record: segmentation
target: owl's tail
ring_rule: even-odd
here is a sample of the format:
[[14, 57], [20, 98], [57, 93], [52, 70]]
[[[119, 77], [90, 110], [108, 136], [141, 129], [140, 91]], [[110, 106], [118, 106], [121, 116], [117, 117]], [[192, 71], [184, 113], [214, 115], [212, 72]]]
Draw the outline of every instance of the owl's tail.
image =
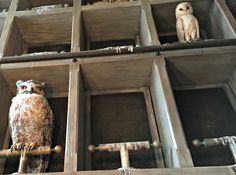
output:
[[27, 166], [27, 173], [41, 173], [45, 172], [48, 166], [49, 156], [41, 155], [39, 156], [30, 156], [28, 157]]

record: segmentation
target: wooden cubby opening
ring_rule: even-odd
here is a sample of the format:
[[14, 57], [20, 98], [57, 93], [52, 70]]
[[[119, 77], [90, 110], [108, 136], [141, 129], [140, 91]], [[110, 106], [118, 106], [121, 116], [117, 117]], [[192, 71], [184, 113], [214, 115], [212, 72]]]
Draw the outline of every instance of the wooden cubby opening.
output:
[[221, 146], [208, 148], [196, 148], [191, 143], [193, 139], [215, 138], [216, 137], [231, 136], [236, 134], [236, 130], [234, 126], [236, 122], [236, 117], [235, 80], [236, 65], [235, 54], [211, 54], [207, 55], [183, 56], [166, 58], [167, 67], [179, 113], [185, 133], [187, 142], [192, 156], [193, 162], [195, 166], [221, 166], [234, 164], [233, 159], [228, 147]]
[[1, 0], [0, 3], [0, 9], [1, 13], [4, 9], [4, 11], [8, 11], [11, 3], [13, 1], [11, 0]]
[[[231, 24], [228, 23], [225, 15], [222, 11], [219, 3], [215, 1], [211, 0], [200, 0], [196, 1], [190, 1], [193, 7], [193, 11], [194, 16], [198, 19], [200, 30], [200, 36], [201, 40], [210, 39], [226, 39], [235, 37], [234, 32], [231, 31], [230, 27]], [[180, 2], [160, 2], [151, 1], [152, 12], [160, 42], [162, 44], [178, 42], [176, 30], [176, 25], [175, 8]]]
[[[28, 54], [34, 52], [47, 52], [56, 51], [54, 52], [70, 51], [71, 43], [72, 18], [72, 9], [69, 9], [63, 12], [56, 12], [54, 13], [37, 15], [36, 13], [30, 14], [32, 15], [22, 13], [18, 13], [14, 18], [11, 30], [9, 32], [9, 39], [7, 40], [6, 47], [4, 54], [4, 56], [12, 56], [17, 55]], [[47, 23], [44, 22], [47, 21]]]
[[140, 25], [146, 22], [146, 17], [141, 6], [140, 2], [137, 1], [135, 2], [120, 3], [114, 4], [109, 4], [98, 6], [83, 6], [81, 14], [82, 18], [82, 35], [84, 39], [81, 44], [81, 49], [86, 50], [101, 49], [107, 47], [111, 47], [128, 45], [135, 46], [140, 46], [150, 45], [151, 41], [150, 37], [146, 37], [146, 35], [149, 31], [148, 25]]
[[[81, 83], [83, 87], [84, 96], [82, 104], [84, 104], [83, 113], [83, 128], [78, 128], [80, 129], [79, 133], [83, 133], [84, 138], [80, 142], [85, 143], [79, 146], [79, 152], [83, 153], [83, 160], [78, 161], [78, 170], [98, 170], [105, 169], [103, 163], [107, 161], [110, 155], [97, 153], [94, 160], [92, 154], [87, 152], [87, 146], [90, 144], [106, 143], [113, 142], [135, 141], [129, 138], [133, 136], [124, 130], [124, 138], [116, 138], [115, 134], [117, 131], [111, 132], [107, 131], [105, 126], [111, 118], [117, 116], [114, 114], [116, 103], [116, 98], [122, 101], [121, 103], [130, 102], [128, 101], [137, 99], [133, 104], [143, 105], [139, 108], [135, 107], [128, 108], [129, 104], [119, 108], [117, 112], [124, 116], [128, 113], [135, 115], [137, 111], [142, 110], [144, 123], [149, 123], [149, 127], [146, 127], [145, 132], [149, 129], [151, 133], [144, 136], [147, 140], [152, 139], [152, 142], [155, 138], [160, 139], [162, 146], [162, 151], [155, 151], [156, 157], [156, 165], [154, 166], [153, 162], [148, 165], [140, 165], [140, 162], [131, 160], [131, 167], [133, 162], [135, 168], [165, 168], [181, 167], [180, 163], [183, 159], [182, 155], [184, 155], [188, 165], [192, 164], [187, 161], [191, 159], [186, 146], [181, 146], [183, 149], [177, 151], [173, 146], [173, 142], [171, 134], [172, 130], [171, 126], [168, 126], [168, 115], [165, 110], [160, 112], [158, 108], [163, 104], [163, 102], [152, 104], [152, 97], [155, 96], [156, 90], [159, 89], [159, 84], [155, 78], [157, 69], [155, 66], [155, 61], [156, 56], [152, 54], [140, 54], [142, 55], [119, 56], [114, 56], [106, 59], [106, 61], [98, 59], [98, 61], [80, 64], [81, 76]], [[114, 163], [106, 168], [108, 169], [115, 169], [119, 168], [119, 156], [116, 153]], [[99, 141], [95, 139], [101, 138], [95, 136], [98, 129], [102, 132], [104, 137]], [[175, 133], [179, 133], [179, 142], [185, 137], [181, 137], [181, 129], [175, 128]], [[138, 119], [133, 124], [133, 128], [139, 128]], [[126, 122], [122, 120], [112, 125], [121, 125]], [[102, 158], [103, 162], [97, 162], [97, 156]], [[158, 100], [162, 100], [162, 96], [158, 96]], [[100, 122], [104, 123], [104, 125], [96, 125]], [[134, 135], [138, 133], [143, 131], [137, 130]], [[133, 122], [127, 118], [127, 123]], [[140, 140], [138, 138], [132, 138], [136, 141]], [[111, 105], [109, 109], [104, 107]], [[127, 140], [125, 140], [125, 134], [127, 134]], [[109, 118], [104, 117], [105, 115], [110, 116]], [[105, 104], [100, 104], [102, 100]], [[174, 150], [170, 153], [168, 150]], [[110, 101], [112, 98], [114, 102]], [[117, 120], [115, 117], [113, 121]], [[160, 121], [162, 122], [156, 122], [156, 120]], [[153, 159], [149, 159], [148, 160], [153, 161]], [[144, 140], [141, 136], [140, 139]], [[156, 89], [151, 91], [150, 89]], [[132, 114], [132, 108], [134, 111]], [[160, 118], [166, 118], [163, 120]], [[131, 125], [129, 129], [132, 129]], [[113, 138], [113, 140], [108, 139]]]
[[235, 19], [236, 21], [236, 1], [232, 0], [225, 0], [226, 3], [231, 12]]
[[[1, 91], [0, 96], [4, 96], [4, 102], [0, 100], [1, 118], [1, 134], [2, 132], [0, 139], [1, 149], [9, 149], [11, 142], [10, 136], [8, 128], [8, 113], [11, 102], [12, 97], [14, 97], [16, 92], [15, 82], [18, 80], [28, 80], [32, 79], [36, 82], [46, 82], [45, 89], [46, 95], [50, 106], [51, 106], [54, 116], [54, 124], [52, 140], [52, 148], [59, 144], [63, 148], [62, 152], [58, 154], [54, 154], [50, 155], [49, 166], [46, 172], [63, 172], [64, 170], [65, 141], [66, 137], [66, 126], [67, 116], [68, 96], [69, 72], [69, 67], [64, 65], [55, 66], [33, 67], [26, 66], [21, 67], [18, 63], [13, 66], [8, 67], [7, 65], [2, 66], [1, 71], [0, 77], [1, 83]], [[6, 159], [1, 158], [1, 165], [0, 170], [1, 174], [8, 174], [12, 173], [17, 172], [19, 163], [19, 159], [10, 157]]]
[[1, 36], [3, 29], [6, 19], [6, 14], [4, 13], [0, 13], [0, 36]]
[[34, 9], [35, 7], [46, 6], [55, 5], [55, 8], [61, 8], [65, 7], [65, 4], [67, 4], [67, 7], [72, 7], [73, 5], [73, 0], [19, 0], [18, 6], [17, 7], [17, 11], [22, 11]]

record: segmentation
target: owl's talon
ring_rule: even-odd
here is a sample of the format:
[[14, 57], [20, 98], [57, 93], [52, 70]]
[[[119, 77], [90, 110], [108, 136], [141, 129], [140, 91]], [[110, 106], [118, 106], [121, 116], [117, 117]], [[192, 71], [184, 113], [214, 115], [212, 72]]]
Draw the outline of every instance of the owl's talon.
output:
[[36, 144], [38, 143], [33, 142], [25, 144], [24, 149], [27, 151], [31, 151], [38, 147], [40, 145]]
[[38, 147], [40, 146], [36, 143], [34, 142], [33, 142], [31, 143], [30, 144], [29, 149], [32, 150], [33, 150]]
[[30, 149], [30, 143], [26, 143], [24, 146], [24, 150], [29, 151]]
[[11, 145], [10, 150], [11, 148], [11, 152], [15, 151], [19, 151], [23, 149], [24, 146], [23, 143], [18, 143]]

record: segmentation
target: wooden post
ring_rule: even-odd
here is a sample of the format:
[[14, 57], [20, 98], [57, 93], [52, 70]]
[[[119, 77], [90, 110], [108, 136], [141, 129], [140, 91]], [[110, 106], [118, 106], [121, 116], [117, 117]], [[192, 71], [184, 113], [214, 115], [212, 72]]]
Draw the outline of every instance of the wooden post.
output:
[[66, 141], [65, 152], [64, 171], [66, 172], [70, 172], [77, 171], [77, 162], [78, 154], [77, 156], [78, 150], [78, 125], [79, 119], [78, 121], [79, 109], [79, 98], [80, 72], [79, 66], [75, 63], [74, 63], [70, 65], [69, 83], [68, 104], [67, 127], [66, 132]]

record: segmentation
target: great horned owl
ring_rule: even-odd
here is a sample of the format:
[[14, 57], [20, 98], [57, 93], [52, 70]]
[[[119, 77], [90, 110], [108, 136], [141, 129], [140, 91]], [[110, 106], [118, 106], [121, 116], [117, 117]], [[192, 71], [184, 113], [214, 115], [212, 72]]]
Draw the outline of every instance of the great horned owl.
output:
[[194, 40], [198, 40], [200, 38], [199, 33], [199, 25], [197, 20], [193, 15], [193, 10], [192, 5], [188, 2], [185, 2], [178, 4], [175, 11], [176, 19], [176, 24], [177, 34], [179, 42], [190, 42]]
[[[30, 150], [34, 149], [39, 146], [50, 146], [51, 142], [53, 123], [53, 116], [52, 111], [48, 103], [43, 90], [43, 85], [34, 83], [32, 80], [24, 81], [20, 80], [16, 82], [17, 90], [17, 95], [12, 99], [12, 103], [10, 107], [9, 116], [9, 122], [11, 133], [12, 141], [13, 143], [11, 147], [12, 150], [20, 150], [25, 149]], [[44, 172], [48, 166], [48, 162], [47, 157], [43, 156], [33, 156], [28, 158], [27, 165], [27, 172], [35, 173]]]

